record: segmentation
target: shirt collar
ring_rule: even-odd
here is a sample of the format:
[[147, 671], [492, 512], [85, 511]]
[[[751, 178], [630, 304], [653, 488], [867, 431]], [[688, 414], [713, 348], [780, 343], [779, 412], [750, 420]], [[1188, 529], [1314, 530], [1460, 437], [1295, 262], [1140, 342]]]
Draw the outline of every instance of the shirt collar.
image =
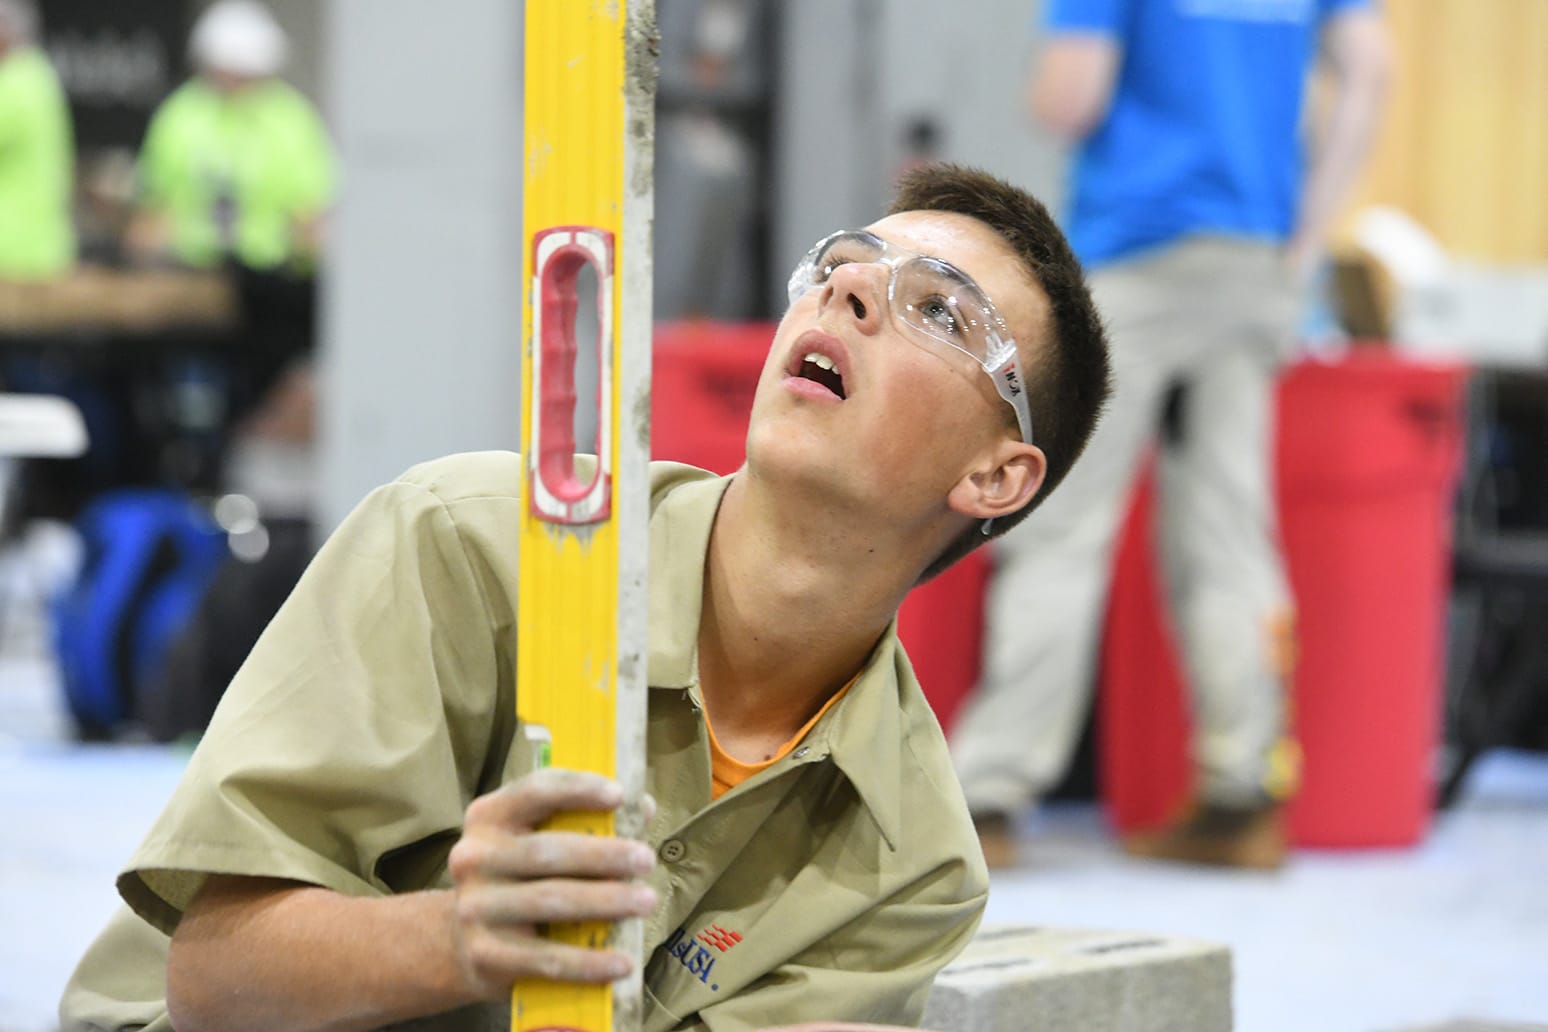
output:
[[[649, 563], [650, 637], [648, 676], [651, 688], [685, 689], [697, 684], [697, 649], [705, 563], [713, 522], [730, 477], [717, 477], [687, 466], [657, 462], [653, 465]], [[895, 619], [878, 643], [851, 689], [808, 735], [807, 743], [816, 747], [794, 762], [814, 762], [830, 757], [856, 789], [890, 847], [897, 848], [900, 817], [905, 708], [911, 691], [923, 703], [897, 638]]]
[[686, 688], [697, 682], [696, 655], [707, 549], [714, 519], [730, 477], [717, 477], [692, 467], [669, 463], [652, 463], [652, 491], [654, 499], [649, 529], [649, 640], [648, 681], [653, 688]]
[[890, 847], [896, 850], [899, 839], [903, 753], [908, 747], [905, 740], [904, 711], [910, 692], [919, 695], [897, 636], [895, 619], [878, 643], [861, 674], [846, 696], [827, 714], [809, 736], [853, 784]]

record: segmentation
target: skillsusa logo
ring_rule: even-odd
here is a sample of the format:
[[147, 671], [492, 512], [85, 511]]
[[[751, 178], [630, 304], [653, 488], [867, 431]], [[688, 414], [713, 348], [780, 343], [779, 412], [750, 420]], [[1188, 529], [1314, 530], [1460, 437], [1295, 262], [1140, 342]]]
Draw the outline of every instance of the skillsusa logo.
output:
[[722, 953], [726, 952], [742, 941], [742, 937], [739, 933], [725, 929], [717, 925], [712, 925], [697, 935], [698, 940], [714, 947]]
[[717, 925], [712, 925], [700, 931], [696, 937], [689, 937], [685, 928], [679, 927], [663, 945], [668, 955], [674, 959], [693, 976], [713, 991], [718, 991], [718, 984], [711, 981], [714, 968], [719, 958], [705, 946], [712, 948], [720, 953], [728, 952], [743, 940], [740, 934]]

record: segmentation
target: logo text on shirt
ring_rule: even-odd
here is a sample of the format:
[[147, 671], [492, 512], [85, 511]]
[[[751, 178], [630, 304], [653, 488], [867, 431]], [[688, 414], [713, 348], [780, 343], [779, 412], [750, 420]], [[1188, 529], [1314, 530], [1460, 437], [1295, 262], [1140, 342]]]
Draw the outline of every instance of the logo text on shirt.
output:
[[[713, 991], [718, 991], [718, 985], [711, 982], [712, 972], [717, 959], [706, 947], [688, 936], [684, 927], [678, 927], [663, 945], [668, 955], [673, 958], [692, 975]], [[734, 941], [728, 940], [729, 945], [722, 947], [714, 943], [722, 952], [741, 939], [736, 933], [724, 933], [736, 937]]]

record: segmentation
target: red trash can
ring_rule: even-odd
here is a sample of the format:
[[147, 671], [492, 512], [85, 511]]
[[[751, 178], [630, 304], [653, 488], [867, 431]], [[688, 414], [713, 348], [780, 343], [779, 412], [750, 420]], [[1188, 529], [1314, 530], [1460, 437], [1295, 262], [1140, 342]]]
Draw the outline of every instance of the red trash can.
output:
[[743, 464], [749, 414], [761, 369], [774, 335], [775, 324], [759, 322], [731, 323], [698, 320], [657, 324], [653, 330], [651, 451], [653, 458], [683, 462], [723, 474], [735, 471]]
[[1434, 800], [1434, 773], [1444, 701], [1446, 605], [1449, 594], [1454, 490], [1462, 464], [1464, 368], [1457, 365], [1419, 365], [1383, 350], [1365, 349], [1336, 364], [1301, 363], [1282, 382], [1279, 457], [1282, 530], [1297, 607], [1301, 649], [1294, 691], [1295, 729], [1304, 753], [1304, 780], [1288, 811], [1292, 842], [1308, 846], [1403, 846], [1419, 841], [1429, 826]]
[[926, 583], [914, 588], [906, 597], [898, 616], [898, 633], [926, 697], [943, 729], [949, 733], [963, 703], [976, 685], [981, 667], [984, 597], [991, 568], [987, 549], [981, 547]]
[[[1338, 362], [1301, 362], [1287, 371], [1280, 384], [1277, 453], [1280, 519], [1289, 576], [1298, 611], [1299, 658], [1291, 698], [1292, 725], [1304, 755], [1303, 783], [1288, 812], [1290, 840], [1300, 846], [1372, 847], [1410, 845], [1428, 829], [1434, 790], [1433, 764], [1440, 737], [1453, 494], [1462, 459], [1464, 367], [1415, 363], [1383, 349], [1359, 349]], [[1143, 480], [1116, 554], [1099, 686], [1099, 773], [1108, 818], [1120, 832], [1152, 827], [1172, 813], [1188, 792], [1191, 775], [1189, 706], [1165, 615], [1148, 528], [1150, 494]]]

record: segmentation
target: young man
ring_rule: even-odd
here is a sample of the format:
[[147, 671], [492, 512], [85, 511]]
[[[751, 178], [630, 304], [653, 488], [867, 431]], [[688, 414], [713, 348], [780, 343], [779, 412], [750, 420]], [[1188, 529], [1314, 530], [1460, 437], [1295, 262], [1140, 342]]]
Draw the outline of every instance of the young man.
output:
[[755, 396], [744, 467], [728, 479], [663, 463], [652, 475], [648, 788], [658, 802], [645, 843], [533, 831], [550, 813], [623, 804], [617, 785], [587, 774], [550, 769], [510, 780], [505, 770], [531, 770], [513, 714], [518, 456], [490, 452], [427, 463], [371, 495], [329, 541], [233, 683], [172, 802], [118, 883], [128, 905], [84, 959], [62, 1005], [66, 1027], [177, 1029], [363, 1029], [433, 1015], [436, 1029], [496, 1025], [513, 980], [526, 975], [602, 983], [629, 971], [628, 957], [550, 944], [533, 934], [540, 922], [645, 917], [646, 1030], [745, 1029], [812, 1020], [918, 1021], [932, 977], [971, 937], [983, 908], [988, 879], [941, 735], [893, 633], [896, 608], [921, 576], [1015, 522], [1079, 454], [1107, 391], [1105, 341], [1077, 264], [1052, 220], [1032, 197], [980, 173], [940, 165], [910, 175], [887, 219], [824, 240], [799, 266]]

